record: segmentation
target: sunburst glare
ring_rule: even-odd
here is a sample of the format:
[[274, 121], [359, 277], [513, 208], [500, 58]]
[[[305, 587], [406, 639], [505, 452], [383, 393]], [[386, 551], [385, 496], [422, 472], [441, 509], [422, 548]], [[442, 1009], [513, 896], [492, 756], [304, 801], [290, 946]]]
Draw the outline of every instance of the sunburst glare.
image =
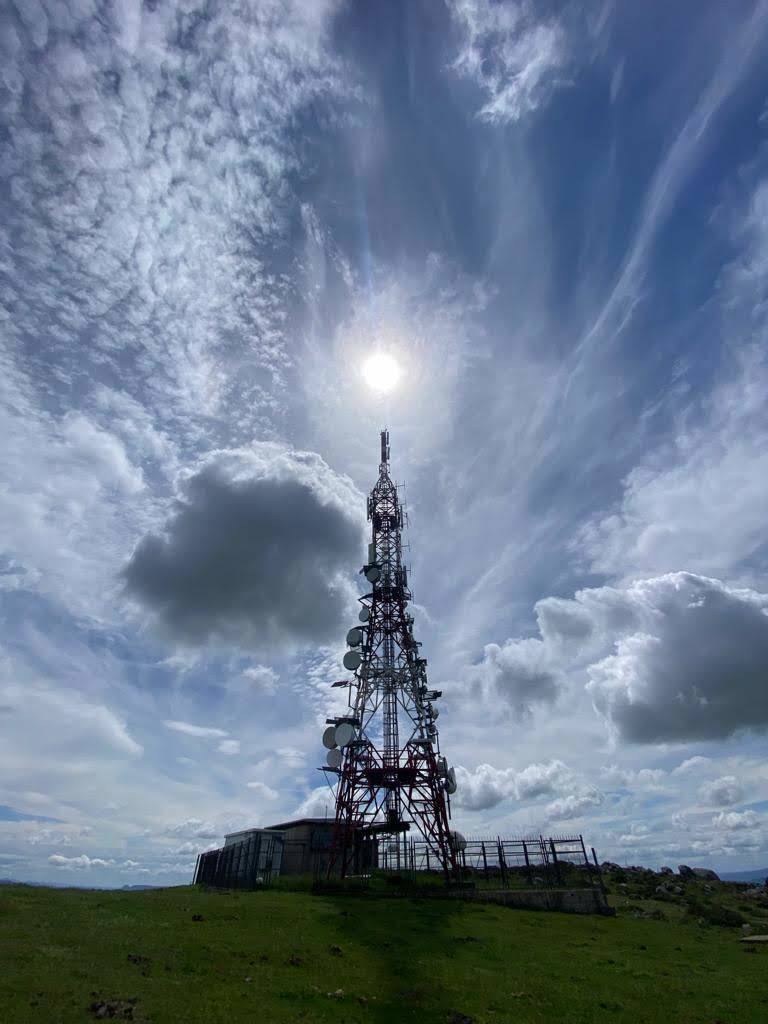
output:
[[381, 393], [389, 393], [395, 388], [401, 376], [401, 368], [395, 359], [386, 352], [378, 352], [367, 359], [363, 365], [362, 371], [364, 379], [370, 388]]

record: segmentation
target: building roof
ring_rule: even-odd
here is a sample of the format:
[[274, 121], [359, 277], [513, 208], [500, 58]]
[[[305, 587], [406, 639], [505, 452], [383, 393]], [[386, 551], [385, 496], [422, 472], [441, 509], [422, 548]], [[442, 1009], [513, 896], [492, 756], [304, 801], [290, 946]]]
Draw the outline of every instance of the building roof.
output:
[[268, 826], [268, 830], [283, 830], [309, 824], [322, 825], [330, 826], [334, 824], [334, 818], [305, 817]]

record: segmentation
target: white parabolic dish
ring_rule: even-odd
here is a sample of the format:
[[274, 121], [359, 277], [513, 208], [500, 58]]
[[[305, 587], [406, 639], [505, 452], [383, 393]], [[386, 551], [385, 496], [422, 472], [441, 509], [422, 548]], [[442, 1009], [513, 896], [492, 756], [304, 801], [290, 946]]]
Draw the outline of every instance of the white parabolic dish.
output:
[[343, 660], [343, 664], [346, 669], [350, 671], [355, 671], [360, 665], [362, 661], [361, 655], [355, 650], [352, 650], [345, 653]]
[[322, 740], [324, 746], [330, 750], [336, 746], [335, 733], [335, 727], [331, 725], [324, 730]]
[[328, 766], [332, 768], [338, 768], [342, 765], [343, 756], [340, 749], [336, 748], [328, 752], [326, 759]]
[[359, 618], [360, 622], [364, 623], [368, 621], [370, 616], [370, 612], [369, 612], [368, 608], [364, 607], [359, 611]]
[[370, 566], [365, 575], [367, 580], [371, 583], [375, 583], [379, 579], [380, 575], [380, 569], [376, 566]]
[[335, 741], [339, 747], [346, 747], [355, 737], [355, 728], [349, 723], [343, 722], [335, 727]]
[[357, 647], [362, 643], [363, 637], [362, 629], [355, 627], [348, 631], [346, 638], [347, 644], [352, 647]]

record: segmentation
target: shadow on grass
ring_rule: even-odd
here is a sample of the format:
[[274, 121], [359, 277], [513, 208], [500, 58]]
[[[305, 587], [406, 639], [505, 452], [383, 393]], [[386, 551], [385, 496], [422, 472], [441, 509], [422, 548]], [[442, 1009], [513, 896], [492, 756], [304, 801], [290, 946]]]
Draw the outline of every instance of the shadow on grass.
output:
[[461, 1024], [472, 1019], [451, 1003], [449, 994], [441, 988], [434, 966], [439, 962], [449, 962], [455, 955], [462, 937], [458, 935], [465, 908], [461, 900], [398, 895], [375, 892], [356, 894], [326, 892], [318, 896], [337, 911], [333, 926], [334, 944], [341, 950], [357, 947], [378, 964], [378, 991], [358, 1000], [366, 1008], [365, 1019], [385, 1024], [395, 1021], [418, 1021], [422, 1024]]

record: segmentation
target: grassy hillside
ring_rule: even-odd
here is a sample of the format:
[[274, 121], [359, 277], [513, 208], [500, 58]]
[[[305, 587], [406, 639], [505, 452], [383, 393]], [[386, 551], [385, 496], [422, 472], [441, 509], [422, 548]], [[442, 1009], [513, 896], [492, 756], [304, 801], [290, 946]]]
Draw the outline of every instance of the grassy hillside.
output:
[[509, 910], [498, 906], [442, 901], [332, 897], [277, 891], [216, 894], [185, 888], [139, 892], [92, 892], [7, 886], [0, 888], [0, 1018], [4, 1024], [72, 1024], [116, 1017], [139, 1022], [205, 1024], [304, 1022], [474, 1024], [764, 1024], [768, 1019], [768, 947], [749, 951], [739, 941], [740, 929], [702, 923], [682, 908], [625, 890], [620, 893], [616, 918], [585, 917]]

